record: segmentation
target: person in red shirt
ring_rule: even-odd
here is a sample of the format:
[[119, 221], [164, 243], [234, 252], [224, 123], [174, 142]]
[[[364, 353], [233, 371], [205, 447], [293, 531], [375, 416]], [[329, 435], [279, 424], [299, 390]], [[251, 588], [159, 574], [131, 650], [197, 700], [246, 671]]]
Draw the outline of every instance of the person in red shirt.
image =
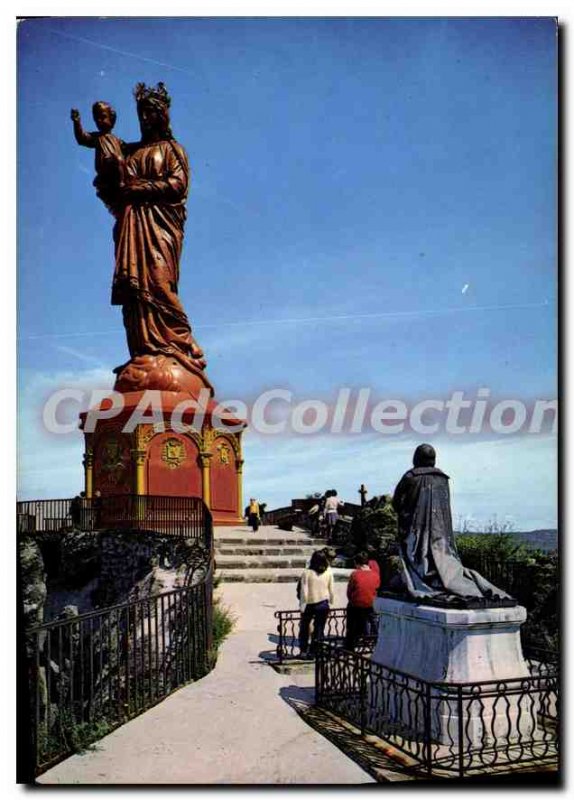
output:
[[[368, 566], [377, 576], [379, 580], [379, 587], [381, 582], [380, 577], [380, 566], [377, 559], [377, 552], [373, 546], [369, 545], [367, 548]], [[378, 632], [378, 619], [374, 609], [371, 609], [368, 622], [367, 629], [368, 634], [372, 636], [377, 636]]]
[[368, 625], [373, 609], [373, 602], [376, 596], [380, 581], [378, 573], [369, 567], [367, 553], [361, 552], [354, 557], [355, 570], [351, 573], [347, 589], [348, 604], [347, 609], [347, 629], [343, 647], [347, 649], [354, 650], [361, 636], [366, 635]]

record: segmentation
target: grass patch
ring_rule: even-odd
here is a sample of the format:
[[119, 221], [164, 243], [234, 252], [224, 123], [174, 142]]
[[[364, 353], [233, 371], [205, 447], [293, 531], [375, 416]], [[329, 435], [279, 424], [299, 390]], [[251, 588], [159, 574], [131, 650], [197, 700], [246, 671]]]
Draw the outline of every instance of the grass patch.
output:
[[226, 606], [222, 605], [219, 598], [214, 598], [212, 629], [212, 646], [208, 654], [209, 662], [211, 670], [215, 665], [217, 661], [219, 648], [232, 631], [236, 623], [236, 618]]
[[95, 719], [91, 721], [77, 722], [70, 715], [68, 711], [60, 715], [52, 730], [48, 733], [45, 723], [40, 725], [38, 731], [38, 765], [43, 772], [53, 761], [65, 756], [97, 749], [97, 742], [120, 725], [118, 720], [109, 721], [104, 718]]

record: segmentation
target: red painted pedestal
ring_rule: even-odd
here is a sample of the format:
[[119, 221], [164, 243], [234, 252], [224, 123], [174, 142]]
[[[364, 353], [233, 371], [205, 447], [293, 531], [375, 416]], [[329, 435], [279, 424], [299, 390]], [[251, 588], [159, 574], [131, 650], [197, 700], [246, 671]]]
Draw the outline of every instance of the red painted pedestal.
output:
[[[161, 392], [161, 422], [152, 420], [130, 425], [130, 419], [142, 396], [142, 392], [124, 393], [125, 405], [121, 413], [111, 419], [99, 419], [93, 432], [84, 431], [85, 441], [84, 469], [86, 495], [91, 498], [97, 489], [104, 495], [125, 493], [134, 494], [184, 496], [200, 496], [212, 512], [214, 525], [237, 525], [243, 519], [241, 436], [246, 423], [228, 414], [221, 414], [217, 420], [218, 427], [214, 427], [213, 418], [216, 403], [210, 399], [200, 430], [178, 431], [172, 427], [172, 411], [183, 401], [189, 401], [192, 395], [176, 392]], [[183, 425], [191, 425], [194, 419], [190, 410], [182, 416]], [[109, 401], [104, 400], [101, 406], [103, 410], [111, 405]], [[81, 426], [85, 426], [87, 414], [83, 412]]]

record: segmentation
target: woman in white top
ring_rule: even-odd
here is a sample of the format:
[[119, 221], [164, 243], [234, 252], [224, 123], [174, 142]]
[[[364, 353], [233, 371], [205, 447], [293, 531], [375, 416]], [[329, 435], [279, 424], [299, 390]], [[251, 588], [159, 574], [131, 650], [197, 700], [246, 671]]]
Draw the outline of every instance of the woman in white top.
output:
[[[300, 607], [302, 612], [299, 636], [299, 644], [302, 658], [313, 658], [312, 651], [316, 649], [316, 644], [322, 640], [325, 625], [329, 612], [330, 607], [334, 602], [334, 589], [333, 574], [325, 554], [321, 551], [317, 551], [312, 556], [309, 567], [303, 571], [300, 581]], [[314, 623], [312, 646], [308, 650], [309, 638], [309, 628], [312, 619]]]

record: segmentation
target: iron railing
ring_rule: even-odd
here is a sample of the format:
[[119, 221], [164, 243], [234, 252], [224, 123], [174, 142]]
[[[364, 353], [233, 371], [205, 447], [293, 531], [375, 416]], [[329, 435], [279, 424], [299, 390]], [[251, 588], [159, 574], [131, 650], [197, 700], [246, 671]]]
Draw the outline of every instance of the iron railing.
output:
[[[276, 611], [274, 615], [277, 620], [277, 634], [276, 657], [280, 664], [287, 660], [299, 657], [299, 642], [298, 638], [302, 612], [298, 609]], [[324, 631], [324, 639], [341, 645], [345, 637], [346, 631], [346, 608], [331, 608], [328, 615]], [[376, 635], [373, 633], [362, 638], [359, 649], [364, 645], [372, 645], [376, 640]]]
[[428, 682], [373, 662], [368, 655], [346, 650], [325, 640], [319, 645], [316, 663], [316, 705], [350, 722], [364, 734], [375, 734], [407, 756], [414, 770], [423, 771], [429, 776], [454, 774], [459, 777], [485, 772], [509, 772], [517, 766], [532, 763], [542, 766], [556, 765], [558, 757], [558, 674], [553, 666], [529, 661], [530, 675], [507, 680], [455, 684]]
[[57, 499], [21, 501], [17, 503], [17, 530], [20, 535], [31, 535], [70, 532], [74, 530], [93, 531], [105, 529], [150, 531], [182, 538], [194, 540], [198, 543], [211, 548], [211, 522], [208, 511], [202, 499], [197, 497], [137, 495], [124, 494], [93, 498]]
[[463, 556], [464, 565], [479, 572], [491, 582], [503, 589], [514, 597], [529, 586], [532, 569], [528, 562], [512, 558], [504, 560], [482, 553]]
[[[298, 638], [302, 612], [298, 609], [277, 611], [273, 614], [277, 620], [277, 633], [276, 658], [279, 663], [299, 657], [299, 643]], [[524, 625], [521, 631], [522, 644], [524, 652], [528, 653], [529, 663], [532, 669], [544, 672], [557, 669], [559, 661], [558, 652], [532, 645], [528, 630]], [[325, 640], [341, 644], [345, 638], [347, 621], [346, 608], [331, 608], [325, 625], [324, 636]], [[377, 630], [371, 629], [366, 636], [361, 638], [362, 646], [366, 647], [373, 646], [377, 638]], [[375, 619], [378, 620], [378, 615], [374, 614]]]
[[288, 516], [292, 515], [294, 516], [298, 514], [298, 510], [290, 506], [284, 507], [267, 511], [261, 514], [261, 525], [276, 525], [279, 520]]
[[212, 627], [212, 567], [200, 584], [33, 627], [25, 632], [30, 692], [33, 749], [36, 772], [41, 772], [88, 741], [98, 738], [159, 702], [179, 687], [206, 674], [211, 667]]
[[[308, 512], [311, 507], [320, 501], [316, 499], [306, 499], [296, 506], [292, 505], [271, 510], [264, 512], [261, 516], [261, 522], [265, 525], [276, 525], [282, 520], [290, 520], [294, 523], [318, 532], [318, 515], [310, 516]], [[361, 506], [357, 504], [345, 501], [339, 512], [340, 516], [352, 518], [360, 511]], [[322, 528], [320, 532], [324, 537], [325, 532]]]

